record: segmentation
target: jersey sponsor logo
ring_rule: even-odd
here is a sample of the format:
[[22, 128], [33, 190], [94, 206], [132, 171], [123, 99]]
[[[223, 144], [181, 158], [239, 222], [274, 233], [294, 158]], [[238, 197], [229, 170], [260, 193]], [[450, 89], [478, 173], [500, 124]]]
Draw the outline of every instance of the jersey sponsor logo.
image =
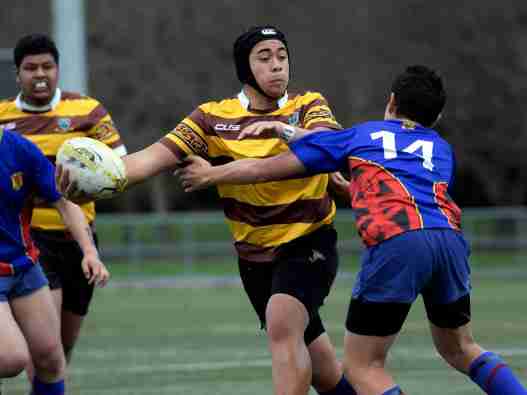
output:
[[214, 126], [214, 130], [219, 131], [239, 131], [241, 127], [241, 125], [235, 124], [227, 124], [219, 123]]
[[57, 121], [58, 128], [62, 131], [64, 132], [69, 130], [71, 128], [72, 122], [70, 118], [59, 118]]
[[12, 187], [14, 191], [19, 191], [23, 186], [23, 173], [21, 172], [17, 172], [11, 175], [11, 179]]
[[188, 145], [196, 154], [204, 156], [208, 154], [208, 146], [198, 134], [190, 127], [183, 123], [181, 123], [170, 133], [176, 136]]

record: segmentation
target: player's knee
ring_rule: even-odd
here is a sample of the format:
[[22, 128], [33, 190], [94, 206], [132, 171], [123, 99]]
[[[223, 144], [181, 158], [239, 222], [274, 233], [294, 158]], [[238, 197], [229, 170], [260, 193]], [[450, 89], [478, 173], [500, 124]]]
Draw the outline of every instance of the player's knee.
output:
[[297, 335], [296, 337], [303, 338], [302, 332], [297, 329], [295, 331], [294, 325], [292, 325], [285, 320], [275, 319], [267, 321], [267, 333], [270, 343], [279, 343], [287, 341], [288, 339], [292, 339]]
[[49, 342], [49, 343], [42, 345], [33, 353], [32, 357], [35, 368], [37, 372], [44, 372], [48, 375], [52, 376], [59, 375], [65, 370], [65, 365], [66, 365], [64, 353], [60, 342]]
[[272, 342], [282, 342], [291, 339], [299, 339], [303, 342], [305, 330], [309, 319], [307, 311], [303, 305], [296, 299], [288, 295], [273, 295], [266, 309], [266, 317], [268, 338]]
[[28, 353], [23, 351], [12, 351], [8, 353], [0, 353], [0, 375], [3, 377], [14, 377], [21, 373], [30, 362], [30, 358]]

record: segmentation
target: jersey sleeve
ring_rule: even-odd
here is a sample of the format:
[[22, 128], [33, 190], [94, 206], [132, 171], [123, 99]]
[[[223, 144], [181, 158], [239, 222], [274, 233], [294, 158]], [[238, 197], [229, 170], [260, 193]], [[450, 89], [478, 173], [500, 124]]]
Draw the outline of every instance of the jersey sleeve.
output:
[[207, 135], [207, 131], [209, 127], [206, 115], [202, 108], [198, 108], [185, 118], [171, 131], [162, 138], [160, 142], [180, 158], [184, 158], [188, 155], [198, 155], [202, 157], [208, 157], [209, 151], [209, 139]]
[[107, 110], [101, 104], [97, 102], [97, 105], [92, 112], [93, 117], [97, 119], [96, 123], [93, 126], [87, 133], [88, 137], [98, 140], [112, 148], [119, 156], [123, 156], [127, 153], [125, 145], [121, 138], [120, 134]]
[[310, 134], [301, 139], [294, 142], [290, 145], [290, 149], [298, 158], [303, 164], [309, 174], [313, 174], [328, 173], [345, 169], [347, 165], [347, 159], [350, 155], [353, 148], [350, 143], [354, 141], [355, 129], [348, 129], [338, 133], [334, 133], [329, 131], [322, 131]]
[[317, 93], [312, 95], [312, 100], [303, 108], [303, 117], [301, 121], [301, 126], [305, 129], [326, 128], [336, 130], [341, 130], [342, 126], [337, 121], [326, 99], [320, 94]]
[[44, 155], [40, 149], [32, 142], [20, 136], [19, 141], [22, 155], [26, 169], [26, 174], [29, 174], [32, 184], [36, 190], [37, 195], [50, 203], [54, 203], [61, 198], [61, 194], [57, 191], [55, 180], [55, 167]]

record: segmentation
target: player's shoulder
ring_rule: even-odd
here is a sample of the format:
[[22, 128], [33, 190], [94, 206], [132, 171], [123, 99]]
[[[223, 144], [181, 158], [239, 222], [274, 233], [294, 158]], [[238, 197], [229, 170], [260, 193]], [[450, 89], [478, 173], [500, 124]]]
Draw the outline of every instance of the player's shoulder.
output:
[[217, 100], [214, 100], [203, 103], [198, 106], [198, 110], [208, 115], [223, 117], [235, 117], [240, 115], [245, 110], [237, 96], [231, 96], [233, 97], [228, 97]]
[[66, 91], [61, 91], [61, 99], [60, 104], [63, 105], [73, 106], [79, 109], [92, 110], [99, 107], [103, 106], [101, 102], [95, 98], [87, 95], [84, 95], [78, 92]]
[[327, 105], [327, 102], [324, 96], [319, 92], [307, 90], [294, 90], [289, 92], [288, 93], [288, 100], [293, 102], [300, 106], [304, 106], [310, 104], [314, 104]]
[[7, 98], [0, 100], [0, 119], [5, 117], [6, 115], [12, 113], [17, 112], [19, 111], [16, 105], [16, 98], [14, 97], [10, 97], [12, 98]]
[[30, 151], [34, 149], [34, 144], [29, 140], [18, 133], [14, 130], [6, 128], [0, 125], [1, 142], [9, 146], [11, 150], [15, 152], [19, 152], [23, 151], [25, 152]]

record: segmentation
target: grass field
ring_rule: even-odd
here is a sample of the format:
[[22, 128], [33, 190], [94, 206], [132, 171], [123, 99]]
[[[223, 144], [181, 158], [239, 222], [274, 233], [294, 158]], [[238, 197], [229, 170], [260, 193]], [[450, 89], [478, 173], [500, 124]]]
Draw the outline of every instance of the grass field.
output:
[[[128, 395], [145, 394], [218, 395], [245, 394], [255, 395], [272, 394], [270, 359], [264, 334], [258, 330], [258, 323], [236, 279], [234, 266], [212, 265], [191, 270], [191, 276], [180, 275], [187, 272], [183, 269], [161, 263], [136, 267], [113, 265], [114, 280], [112, 286], [98, 291], [70, 371], [69, 394]], [[527, 266], [490, 266], [482, 258], [474, 267], [473, 317], [476, 338], [486, 347], [501, 353], [523, 380], [527, 384], [527, 346], [525, 339], [527, 332], [526, 296]], [[390, 365], [398, 381], [407, 394], [451, 394], [465, 395], [482, 393], [470, 380], [446, 367], [434, 352], [429, 336], [422, 306], [419, 300], [412, 310], [403, 331], [390, 356]], [[328, 329], [341, 355], [343, 327], [353, 276], [348, 270], [340, 278], [322, 311]], [[4, 395], [27, 394], [27, 386], [22, 376], [4, 383]], [[343, 267], [353, 270], [355, 264], [347, 263]]]

